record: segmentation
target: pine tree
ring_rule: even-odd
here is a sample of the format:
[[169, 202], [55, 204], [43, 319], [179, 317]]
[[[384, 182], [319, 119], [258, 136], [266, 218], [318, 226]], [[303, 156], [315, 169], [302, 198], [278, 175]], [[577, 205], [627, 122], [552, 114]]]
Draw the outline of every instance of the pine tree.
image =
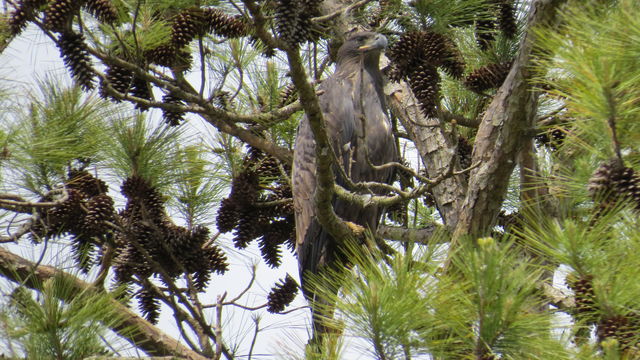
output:
[[[351, 2], [278, 0], [230, 2], [67, 0], [21, 0], [10, 2], [0, 32], [3, 61], [16, 56], [15, 40], [43, 39], [32, 46], [60, 56], [60, 71], [33, 87], [21, 88], [11, 72], [0, 80], [0, 225], [0, 274], [4, 279], [0, 336], [15, 345], [11, 357], [79, 359], [119, 352], [122, 338], [147, 355], [194, 359], [254, 357], [295, 334], [298, 348], [281, 350], [287, 355], [315, 359], [363, 358], [514, 359], [636, 359], [640, 340], [637, 219], [640, 207], [640, 153], [638, 145], [640, 3], [633, 0], [599, 1], [558, 1], [458, 0]], [[296, 212], [305, 211], [293, 197], [291, 169], [296, 130], [304, 115], [322, 129], [315, 86], [332, 74], [335, 51], [350, 29], [366, 28], [387, 36], [386, 58], [381, 61], [391, 125], [401, 156], [391, 164], [377, 164], [399, 175], [391, 185], [352, 181], [350, 165], [333, 158], [332, 145], [316, 132], [317, 160], [343, 181], [344, 187], [320, 186], [308, 200], [326, 211], [328, 205], [385, 209], [375, 234], [333, 217], [330, 211], [315, 213], [327, 231], [354, 230], [340, 242], [341, 258], [310, 281], [316, 296], [301, 297], [296, 272]], [[309, 343], [297, 330], [309, 325], [311, 317], [326, 335]], [[263, 329], [277, 332], [278, 342], [264, 345]], [[342, 339], [356, 339], [363, 346], [340, 349]], [[98, 340], [107, 327], [114, 333], [106, 339], [108, 347]], [[353, 143], [369, 129], [353, 129]], [[322, 112], [337, 105], [320, 102]], [[560, 325], [557, 312], [571, 320]]]

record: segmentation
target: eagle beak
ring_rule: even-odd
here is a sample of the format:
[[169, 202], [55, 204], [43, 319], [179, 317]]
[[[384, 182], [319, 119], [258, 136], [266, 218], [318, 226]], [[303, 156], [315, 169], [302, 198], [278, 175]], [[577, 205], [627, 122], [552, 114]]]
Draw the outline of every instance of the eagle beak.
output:
[[374, 39], [369, 41], [369, 43], [359, 47], [358, 50], [362, 52], [370, 51], [371, 50], [383, 50], [386, 48], [387, 44], [387, 40], [385, 36], [379, 34], [377, 35], [376, 35]]

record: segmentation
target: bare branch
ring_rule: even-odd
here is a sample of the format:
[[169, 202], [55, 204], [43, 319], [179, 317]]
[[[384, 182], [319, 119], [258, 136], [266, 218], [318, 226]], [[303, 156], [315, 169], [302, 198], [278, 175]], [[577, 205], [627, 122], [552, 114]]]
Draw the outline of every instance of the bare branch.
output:
[[383, 225], [379, 225], [377, 231], [377, 235], [385, 239], [410, 243], [429, 244], [433, 244], [432, 237], [437, 231], [443, 229], [443, 225], [434, 223], [422, 228], [415, 228], [395, 227]]
[[314, 22], [319, 23], [335, 19], [336, 18], [365, 5], [373, 0], [360, 0], [348, 6], [339, 9], [329, 14], [328, 14], [310, 19]]
[[0, 208], [11, 211], [26, 213], [32, 213], [34, 208], [45, 208], [54, 207], [59, 205], [68, 199], [68, 191], [64, 188], [60, 188], [49, 191], [45, 196], [46, 197], [60, 193], [63, 195], [54, 201], [36, 202], [26, 201], [19, 196], [14, 194], [0, 194]]

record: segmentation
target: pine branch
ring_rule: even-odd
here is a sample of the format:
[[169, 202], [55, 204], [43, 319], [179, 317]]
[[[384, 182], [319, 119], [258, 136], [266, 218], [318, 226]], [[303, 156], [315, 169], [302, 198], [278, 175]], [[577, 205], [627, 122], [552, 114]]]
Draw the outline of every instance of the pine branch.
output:
[[422, 228], [412, 228], [396, 227], [383, 225], [379, 225], [377, 229], [377, 235], [387, 240], [391, 240], [409, 243], [428, 244], [434, 244], [432, 237], [439, 230], [443, 228], [443, 226], [439, 224], [434, 223]]
[[[111, 304], [116, 312], [120, 315], [122, 321], [112, 327], [113, 331], [144, 351], [151, 355], [164, 356], [178, 356], [185, 359], [194, 360], [206, 360], [206, 358], [189, 349], [157, 328], [116, 300], [112, 300]], [[68, 273], [59, 270], [54, 267], [46, 265], [37, 265], [0, 247], [0, 275], [13, 282], [23, 284], [32, 289], [37, 289], [39, 285], [49, 279], [61, 276], [68, 279], [74, 288], [73, 295], [92, 290], [100, 291], [89, 284]]]

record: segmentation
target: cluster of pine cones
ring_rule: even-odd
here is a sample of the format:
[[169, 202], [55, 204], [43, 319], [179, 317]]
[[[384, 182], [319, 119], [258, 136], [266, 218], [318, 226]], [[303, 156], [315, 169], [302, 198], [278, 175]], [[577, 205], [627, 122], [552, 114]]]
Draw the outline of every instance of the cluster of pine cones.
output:
[[514, 3], [512, 0], [486, 0], [487, 9], [486, 14], [481, 14], [475, 23], [476, 33], [476, 39], [478, 44], [482, 50], [486, 50], [495, 39], [498, 29], [508, 38], [515, 38], [518, 29], [516, 22]]
[[[233, 179], [231, 192], [228, 198], [223, 200], [217, 214], [217, 227], [220, 232], [233, 232], [234, 245], [239, 249], [246, 248], [252, 241], [257, 239], [262, 256], [266, 263], [272, 267], [280, 266], [281, 256], [281, 246], [287, 244], [290, 249], [294, 248], [295, 238], [294, 215], [291, 189], [287, 181], [281, 174], [279, 162], [273, 158], [252, 147], [244, 160], [241, 172]], [[290, 171], [283, 166], [285, 172]]]
[[596, 302], [596, 297], [593, 285], [593, 276], [586, 274], [581, 275], [576, 273], [570, 273], [565, 280], [569, 288], [574, 292], [575, 304], [574, 313], [577, 319], [587, 324], [595, 324], [597, 336], [600, 342], [609, 339], [615, 339], [620, 345], [620, 350], [627, 355], [632, 355], [628, 358], [636, 358], [640, 353], [640, 346], [637, 335], [640, 331], [640, 318], [637, 314], [617, 315], [605, 315], [600, 311]]
[[[16, 2], [9, 19], [9, 30], [12, 36], [18, 35], [25, 29], [29, 21], [41, 19], [46, 29], [58, 34], [56, 44], [59, 49], [61, 57], [76, 83], [85, 90], [92, 90], [95, 86], [96, 71], [93, 67], [84, 35], [73, 30], [73, 18], [80, 10], [84, 10], [92, 15], [103, 24], [118, 25], [119, 17], [118, 10], [110, 0], [22, 0]], [[173, 68], [177, 70], [187, 70], [191, 65], [192, 60], [190, 53], [186, 48], [189, 43], [197, 37], [212, 33], [225, 38], [234, 38], [248, 35], [249, 29], [247, 24], [241, 17], [228, 15], [218, 8], [202, 8], [194, 7], [182, 11], [169, 19], [171, 27], [171, 39], [166, 43], [145, 51], [142, 58], [125, 58], [129, 62], [143, 66], [147, 63]], [[153, 96], [151, 84], [127, 69], [114, 64], [106, 64], [105, 78], [111, 87], [120, 94], [128, 95], [145, 100], [153, 100]], [[183, 112], [164, 110], [166, 123], [177, 126], [183, 119]], [[181, 105], [182, 101], [173, 94], [165, 94], [163, 102]], [[108, 95], [107, 84], [101, 82], [100, 91], [102, 98], [111, 98], [116, 101], [120, 101]], [[146, 111], [146, 106], [136, 103], [136, 107]]]
[[394, 45], [387, 52], [392, 64], [389, 76], [393, 80], [397, 81], [403, 79], [407, 80], [414, 94], [418, 100], [425, 115], [432, 116], [436, 114], [436, 110], [440, 100], [440, 76], [438, 72], [438, 67], [454, 78], [462, 80], [464, 85], [472, 91], [480, 93], [498, 87], [504, 82], [513, 62], [505, 62], [486, 65], [471, 72], [463, 79], [465, 67], [462, 57], [454, 42], [446, 36], [427, 30], [404, 33]]
[[[263, 260], [270, 266], [274, 268], [279, 266], [281, 262], [281, 248], [284, 244], [292, 251], [295, 247], [295, 236], [294, 213], [291, 189], [287, 180], [281, 172], [290, 173], [288, 167], [282, 165], [274, 158], [251, 146], [243, 162], [242, 170], [232, 181], [232, 187], [230, 195], [222, 200], [217, 216], [217, 227], [220, 232], [233, 232], [233, 239], [235, 247], [241, 249], [246, 248], [252, 241], [257, 240]], [[292, 302], [296, 295], [299, 287], [293, 278], [288, 275], [285, 279], [273, 287], [267, 298], [268, 302], [267, 311], [274, 313], [282, 312], [286, 306]]]
[[601, 164], [593, 174], [589, 181], [588, 190], [593, 198], [599, 205], [601, 209], [605, 210], [622, 201], [626, 201], [630, 203], [636, 211], [640, 211], [640, 176], [636, 174], [634, 169], [630, 167], [625, 167], [621, 160], [615, 158]]
[[[468, 89], [478, 93], [482, 93], [490, 89], [498, 88], [504, 81], [512, 65], [512, 61], [494, 63], [483, 66], [474, 70], [465, 76], [465, 65], [461, 55], [454, 42], [443, 34], [428, 29], [417, 31], [404, 32], [387, 52], [392, 66], [389, 75], [391, 79], [397, 81], [403, 79], [407, 80], [425, 115], [434, 116], [440, 100], [440, 76], [438, 72], [438, 67], [454, 78], [461, 80]], [[476, 37], [481, 48], [485, 50], [494, 39], [498, 28], [509, 38], [515, 37], [517, 29], [513, 0], [487, 0], [488, 11], [476, 20]], [[484, 19], [488, 13], [490, 20]]]
[[[77, 263], [82, 270], [87, 272], [93, 264], [93, 258], [97, 249], [96, 244], [105, 242], [112, 234], [112, 229], [106, 224], [115, 220], [114, 202], [111, 197], [107, 195], [108, 188], [105, 182], [96, 178], [88, 172], [83, 170], [71, 170], [68, 174], [68, 179], [65, 184], [65, 188], [68, 195], [65, 201], [54, 207], [45, 209], [40, 209], [31, 229], [31, 237], [36, 243], [40, 240], [65, 236], [71, 236], [74, 256]], [[45, 198], [41, 201], [51, 201], [55, 199]]]
[[451, 39], [441, 34], [429, 30], [405, 32], [396, 43], [386, 52], [391, 61], [392, 66], [389, 76], [393, 80], [407, 79], [414, 94], [421, 104], [422, 109], [426, 115], [434, 115], [440, 99], [440, 76], [437, 69], [439, 67], [452, 76], [457, 78], [461, 77], [464, 71], [464, 65], [462, 57], [455, 44]]
[[[122, 183], [121, 192], [127, 199], [126, 207], [117, 214], [114, 208], [114, 200], [108, 195], [106, 183], [83, 170], [70, 170], [65, 186], [68, 196], [61, 204], [40, 212], [32, 227], [34, 239], [69, 236], [73, 245], [76, 262], [86, 272], [98, 261], [98, 249], [108, 245], [114, 247], [115, 253], [113, 260], [115, 279], [118, 284], [128, 285], [137, 280], [143, 281], [142, 289], [136, 293], [143, 313], [151, 321], [156, 321], [159, 313], [159, 305], [154, 292], [144, 286], [145, 281], [161, 273], [173, 278], [188, 274], [192, 278], [195, 288], [200, 291], [205, 289], [213, 272], [224, 274], [228, 268], [226, 254], [215, 244], [209, 243], [209, 230], [201, 226], [188, 229], [174, 224], [166, 213], [162, 196], [153, 186], [138, 176], [131, 176]], [[53, 199], [42, 199], [49, 202]]]
[[108, 0], [84, 0], [80, 1], [64, 0], [55, 0], [51, 1], [41, 0], [23, 0], [17, 1], [9, 19], [9, 31], [12, 36], [16, 36], [25, 29], [29, 21], [33, 20], [42, 12], [42, 22], [47, 29], [59, 34], [56, 43], [65, 64], [77, 84], [87, 91], [94, 87], [95, 70], [92, 65], [83, 35], [75, 32], [72, 27], [72, 18], [79, 10], [83, 9], [94, 16], [101, 22], [107, 24], [115, 24], [118, 20], [118, 12], [114, 5]]

